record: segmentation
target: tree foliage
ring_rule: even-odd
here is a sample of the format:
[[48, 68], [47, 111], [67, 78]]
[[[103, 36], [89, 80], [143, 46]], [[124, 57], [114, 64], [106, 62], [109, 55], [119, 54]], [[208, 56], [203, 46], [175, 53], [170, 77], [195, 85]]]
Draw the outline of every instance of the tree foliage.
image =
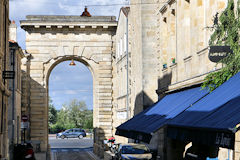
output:
[[88, 109], [84, 101], [80, 101], [76, 99], [74, 99], [70, 101], [70, 102], [63, 105], [61, 110], [57, 112], [57, 121], [55, 124], [51, 125], [50, 126], [50, 132], [53, 133], [60, 132], [60, 131], [72, 128], [77, 128], [92, 129], [93, 127], [93, 114], [92, 110], [88, 110]]
[[240, 26], [239, 17], [240, 10], [239, 7], [239, 2], [238, 0], [237, 11], [236, 15], [234, 9], [235, 8], [234, 4], [234, 0], [229, 0], [227, 8], [222, 13], [219, 18], [219, 23], [214, 25], [214, 32], [211, 36], [209, 41], [209, 45], [228, 46], [233, 50], [233, 54], [232, 54], [220, 61], [220, 63], [222, 63], [224, 67], [220, 70], [216, 72], [211, 73], [207, 76], [206, 77], [204, 82], [202, 86], [203, 88], [208, 87], [209, 87], [210, 91], [212, 91], [219, 86], [229, 79], [234, 75], [240, 71], [240, 59], [239, 34], [239, 30]]
[[52, 105], [52, 101], [53, 100], [49, 99], [49, 113], [48, 115], [49, 121], [48, 120], [50, 126], [50, 124], [55, 124], [57, 121], [57, 111], [53, 104]]

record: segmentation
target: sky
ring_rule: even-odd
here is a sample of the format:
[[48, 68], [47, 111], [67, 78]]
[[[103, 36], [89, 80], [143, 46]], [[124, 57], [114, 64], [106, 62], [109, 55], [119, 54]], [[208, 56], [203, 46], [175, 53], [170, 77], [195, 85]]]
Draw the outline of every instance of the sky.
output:
[[[10, 8], [10, 20], [15, 20], [18, 27], [17, 36], [17, 40], [22, 49], [26, 49], [25, 42], [25, 31], [20, 28], [19, 21], [25, 19], [26, 15], [80, 15], [83, 11], [85, 6], [88, 6], [88, 10], [92, 16], [114, 16], [118, 17], [120, 8], [124, 6], [129, 2], [126, 0], [10, 0], [9, 10]], [[92, 84], [92, 77], [91, 73], [86, 66], [80, 63], [76, 62], [77, 66], [69, 66], [70, 61], [66, 61], [59, 64], [55, 67], [51, 73], [49, 81], [49, 94], [53, 102], [53, 105], [58, 109], [62, 108], [62, 104], [69, 102], [70, 100], [74, 98], [85, 101], [89, 109], [93, 109]]]
[[62, 106], [62, 104], [67, 103], [71, 100], [73, 99], [77, 99], [81, 101], [85, 101], [89, 109], [93, 109], [93, 101], [92, 96], [93, 98], [93, 93], [92, 76], [90, 71], [86, 66], [79, 62], [75, 61], [76, 66], [71, 66], [69, 65], [71, 61], [66, 61], [59, 64], [55, 67], [50, 75], [49, 82], [49, 95], [50, 97], [53, 101], [54, 106], [59, 110]]

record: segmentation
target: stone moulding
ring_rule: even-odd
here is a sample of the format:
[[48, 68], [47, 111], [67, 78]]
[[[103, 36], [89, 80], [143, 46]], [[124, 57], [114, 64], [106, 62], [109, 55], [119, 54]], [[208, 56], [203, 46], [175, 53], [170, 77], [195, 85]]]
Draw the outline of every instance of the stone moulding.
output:
[[34, 16], [33, 15], [29, 15], [26, 20], [24, 20], [20, 21], [21, 25], [21, 26], [23, 29], [27, 27], [42, 28], [40, 27], [48, 28], [52, 28], [52, 27], [60, 29], [65, 27], [73, 29], [74, 28], [84, 28], [89, 27], [94, 29], [100, 27], [106, 29], [110, 27], [117, 27], [117, 24], [116, 17], [112, 16], [96, 16], [90, 17], [70, 16], [52, 16], [48, 15], [42, 16], [38, 15]]

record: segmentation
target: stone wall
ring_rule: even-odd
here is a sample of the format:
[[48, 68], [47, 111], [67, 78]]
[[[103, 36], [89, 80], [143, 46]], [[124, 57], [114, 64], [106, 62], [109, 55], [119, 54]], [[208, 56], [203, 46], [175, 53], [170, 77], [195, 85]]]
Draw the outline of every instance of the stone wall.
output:
[[145, 108], [156, 102], [158, 98], [156, 92], [157, 87], [158, 89], [158, 60], [156, 52], [156, 47], [157, 43], [156, 42], [157, 26], [155, 12], [156, 6], [154, 0], [147, 1], [131, 0], [131, 6], [129, 16], [129, 21], [130, 29], [129, 34], [130, 48], [131, 52], [130, 57], [131, 62], [130, 63], [130, 100], [129, 100], [131, 108], [131, 116], [135, 115], [141, 111]]
[[[9, 33], [9, 1], [7, 0], [1, 0], [0, 3], [0, 65], [0, 75], [1, 75], [2, 75], [3, 71], [8, 69], [9, 55], [8, 41]], [[0, 158], [8, 158], [8, 145], [7, 147], [8, 142], [8, 138], [7, 121], [7, 117], [8, 99], [7, 99], [10, 94], [8, 90], [8, 88], [7, 81], [2, 78], [4, 77], [0, 76], [0, 93], [1, 98], [0, 103], [0, 152]]]
[[[208, 59], [208, 42], [213, 31], [211, 28], [213, 25], [213, 19], [217, 12], [220, 13], [226, 8], [228, 0], [214, 0], [210, 1], [206, 0], [180, 0], [176, 1], [174, 0], [166, 1], [162, 0], [159, 1], [158, 9], [155, 14], [158, 16], [157, 21], [158, 25], [157, 44], [157, 53], [159, 56], [159, 79], [158, 92], [160, 96], [167, 90], [171, 91], [196, 84], [202, 83], [205, 76], [209, 73], [221, 68], [221, 64], [217, 65]], [[220, 149], [219, 156], [220, 159], [227, 156], [227, 150]], [[237, 146], [234, 160], [238, 158], [238, 151]], [[238, 145], [238, 135], [236, 135], [236, 146]], [[170, 147], [169, 153], [173, 152], [173, 148]], [[162, 143], [166, 143], [163, 140]], [[168, 157], [172, 155], [168, 155]]]
[[[120, 11], [115, 39], [115, 50], [116, 52], [115, 57], [113, 60], [113, 105], [113, 133], [114, 135], [116, 131], [116, 127], [123, 123], [124, 122], [128, 119], [130, 113], [129, 100], [129, 93], [127, 93], [127, 89], [129, 91], [130, 86], [129, 83], [129, 71], [129, 54], [131, 51], [129, 49], [127, 54], [127, 42], [129, 46], [129, 44], [127, 41], [127, 29], [129, 32], [129, 25], [127, 25], [127, 17], [129, 12], [129, 8], [127, 7], [123, 7]], [[127, 139], [123, 137], [115, 136], [117, 143], [122, 142], [127, 142]]]
[[[210, 29], [213, 25], [213, 18], [217, 12], [222, 12], [225, 8], [228, 0], [214, 0], [210, 1], [206, 0], [200, 0], [192, 1], [182, 0], [178, 1], [172, 0], [167, 3], [160, 3], [159, 8], [156, 14], [158, 15], [158, 32], [161, 34], [158, 34], [158, 42], [159, 44], [157, 50], [158, 50], [160, 67], [161, 67], [159, 74], [160, 78], [159, 87], [159, 93], [162, 90], [174, 90], [180, 88], [202, 82], [204, 77], [210, 72], [215, 70], [221, 67], [212, 62], [208, 58], [208, 43], [212, 30]], [[166, 64], [167, 67], [163, 68], [163, 64]], [[168, 76], [171, 78], [164, 78], [164, 76]], [[173, 59], [175, 59], [173, 63]]]
[[[114, 89], [114, 109], [115, 109], [113, 113], [115, 122], [113, 127], [116, 127], [128, 119], [132, 118], [135, 115], [148, 107], [152, 104], [157, 101], [158, 97], [156, 93], [156, 89], [158, 88], [158, 61], [156, 51], [156, 30], [157, 26], [155, 13], [156, 6], [154, 0], [147, 1], [131, 0], [130, 11], [128, 7], [123, 7], [120, 11], [117, 31], [116, 34], [116, 58], [113, 65], [114, 81], [113, 85]], [[126, 25], [128, 19], [128, 55], [126, 54], [126, 50], [125, 46], [126, 42], [125, 36], [126, 32]], [[127, 140], [123, 138], [118, 137], [118, 141], [126, 142]], [[127, 108], [129, 109], [126, 115]], [[127, 87], [128, 89], [128, 95], [127, 92]]]
[[9, 43], [10, 56], [9, 59], [10, 65], [9, 69], [10, 71], [14, 71], [15, 73], [14, 79], [9, 79], [8, 81], [9, 85], [9, 89], [11, 93], [11, 94], [8, 100], [8, 106], [9, 104], [8, 111], [8, 131], [9, 145], [9, 149], [10, 159], [14, 158], [13, 157], [13, 146], [21, 143], [21, 59], [24, 56], [22, 50], [18, 45], [17, 42], [15, 42], [11, 40]]

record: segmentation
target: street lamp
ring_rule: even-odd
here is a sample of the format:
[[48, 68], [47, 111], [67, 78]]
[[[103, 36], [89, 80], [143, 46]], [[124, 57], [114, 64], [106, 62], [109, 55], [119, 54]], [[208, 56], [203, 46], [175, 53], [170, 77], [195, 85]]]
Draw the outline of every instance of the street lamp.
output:
[[73, 59], [72, 60], [69, 65], [71, 66], [75, 66], [76, 65]]

